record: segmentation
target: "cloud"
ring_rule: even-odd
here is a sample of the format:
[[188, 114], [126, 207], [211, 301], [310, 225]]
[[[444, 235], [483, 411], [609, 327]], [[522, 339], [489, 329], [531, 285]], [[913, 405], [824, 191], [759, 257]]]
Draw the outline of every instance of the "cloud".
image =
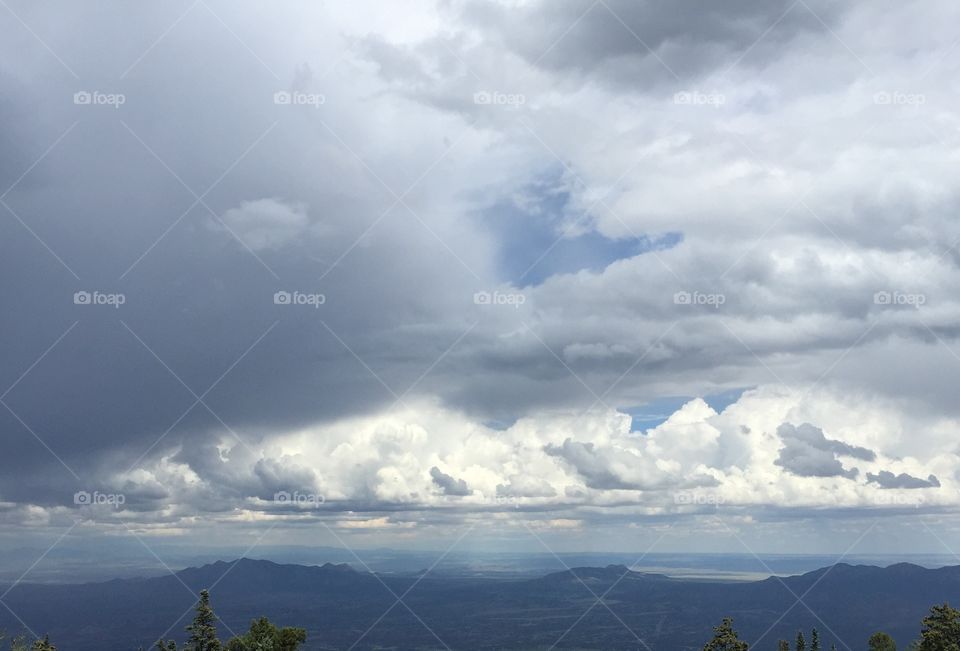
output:
[[540, 478], [523, 475], [515, 475], [509, 478], [509, 483], [496, 484], [496, 496], [513, 498], [518, 497], [541, 498], [551, 498], [557, 495], [557, 490], [547, 481]]
[[[71, 494], [61, 495], [57, 504], [11, 504], [0, 520], [20, 526], [48, 527], [80, 518], [90, 530], [108, 530], [134, 522], [157, 533], [181, 532], [199, 519], [225, 528], [267, 521], [292, 534], [320, 519], [347, 530], [380, 529], [406, 536], [430, 526], [445, 527], [481, 519], [494, 529], [511, 528], [518, 518], [534, 521], [565, 520], [583, 522], [585, 530], [621, 526], [647, 518], [686, 531], [702, 512], [773, 523], [799, 518], [814, 512], [834, 520], [868, 512], [894, 512], [917, 503], [909, 494], [926, 467], [936, 472], [946, 490], [924, 496], [923, 509], [953, 508], [958, 502], [952, 483], [957, 471], [958, 456], [932, 448], [922, 457], [901, 456], [899, 446], [919, 430], [941, 433], [945, 439], [955, 439], [960, 422], [921, 420], [882, 401], [837, 394], [811, 387], [805, 396], [767, 385], [745, 391], [719, 414], [698, 398], [681, 405], [662, 424], [643, 433], [632, 432], [630, 415], [602, 409], [586, 414], [565, 412], [533, 414], [496, 430], [433, 401], [267, 436], [254, 446], [226, 434], [183, 441], [176, 454], [153, 458], [129, 473], [115, 469], [84, 489], [126, 496], [121, 508], [74, 505]], [[856, 453], [866, 479], [840, 463], [838, 450]], [[810, 421], [826, 422], [839, 439], [829, 439]], [[298, 498], [277, 501], [274, 494], [282, 490]]]
[[799, 441], [817, 449], [832, 452], [837, 455], [848, 456], [867, 461], [874, 461], [877, 455], [874, 451], [861, 447], [849, 445], [841, 441], [827, 439], [822, 430], [808, 423], [804, 423], [798, 426], [787, 423], [783, 423], [776, 432], [781, 439]]
[[848, 456], [869, 461], [875, 460], [876, 455], [873, 451], [826, 438], [821, 429], [806, 422], [797, 427], [789, 423], [783, 423], [777, 429], [777, 434], [785, 444], [774, 463], [797, 475], [807, 477], [830, 477], [837, 476], [853, 479], [858, 475], [858, 468], [845, 469], [837, 456]]
[[669, 471], [666, 463], [660, 464], [647, 453], [621, 444], [597, 449], [595, 442], [579, 442], [566, 438], [560, 446], [549, 444], [543, 448], [547, 455], [563, 459], [584, 479], [587, 487], [599, 490], [654, 490], [675, 487], [703, 485], [712, 485], [716, 482], [710, 477], [681, 478]]
[[590, 442], [586, 443], [576, 442], [568, 438], [559, 446], [549, 444], [543, 449], [548, 455], [561, 458], [571, 465], [586, 481], [588, 487], [599, 489], [628, 489], [633, 490], [642, 488], [641, 484], [623, 479], [615, 466], [619, 465], [618, 460], [609, 455], [599, 454], [595, 449], [594, 443]]
[[781, 450], [780, 455], [774, 463], [799, 476], [808, 477], [831, 477], [838, 476], [854, 480], [859, 472], [857, 468], [845, 469], [841, 462], [837, 460], [833, 453], [817, 449], [804, 444], [789, 445]]
[[941, 485], [937, 477], [931, 474], [926, 480], [905, 473], [901, 473], [896, 475], [888, 471], [881, 470], [878, 474], [867, 473], [867, 481], [879, 484], [881, 488], [888, 489], [907, 489], [930, 488], [939, 488]]
[[456, 479], [450, 475], [444, 473], [434, 466], [430, 470], [430, 475], [433, 481], [442, 491], [444, 495], [453, 496], [466, 496], [472, 494], [465, 481], [461, 479]]
[[222, 217], [213, 224], [214, 229], [221, 226], [242, 243], [257, 251], [268, 249], [276, 249], [299, 240], [313, 230], [306, 206], [302, 203], [290, 204], [275, 198], [265, 198], [249, 201], [242, 201], [239, 207], [228, 209]]
[[712, 68], [736, 62], [757, 65], [789, 49], [792, 41], [806, 35], [816, 35], [826, 32], [842, 12], [830, 3], [818, 2], [799, 7], [786, 0], [767, 2], [748, 0], [717, 6], [680, 5], [656, 0], [643, 1], [617, 0], [594, 6], [569, 1], [538, 0], [518, 8], [499, 3], [471, 2], [465, 12], [478, 27], [491, 37], [499, 39], [530, 64], [584, 80], [599, 77], [631, 89], [644, 89], [657, 82], [671, 81], [677, 76], [689, 78]]
[[[959, 144], [952, 58], [959, 5], [942, 1], [890, 5], [737, 1], [693, 9], [673, 3], [607, 1], [590, 8], [578, 2], [455, 2], [400, 7], [347, 4], [229, 8], [220, 20], [197, 8], [179, 19], [167, 6], [123, 6], [109, 20], [78, 3], [54, 12], [37, 2], [18, 9], [56, 58], [17, 20], [0, 25], [1, 115], [8, 127], [0, 153], [4, 219], [0, 327], [3, 453], [0, 457], [0, 501], [10, 505], [11, 530], [69, 522], [77, 490], [128, 491], [127, 512], [155, 531], [182, 532], [203, 517], [227, 527], [275, 514], [292, 522], [350, 510], [449, 523], [500, 507], [546, 511], [559, 518], [682, 517], [698, 504], [677, 504], [674, 491], [700, 489], [749, 518], [775, 518], [800, 509], [872, 509], [887, 471], [918, 478], [934, 473], [945, 486], [925, 508], [952, 507], [960, 366], [946, 351], [960, 337], [960, 265], [943, 243], [960, 239], [953, 156]], [[681, 395], [686, 403], [657, 428], [633, 433], [623, 409]], [[324, 495], [327, 509], [302, 513], [270, 501], [274, 492], [293, 489]], [[121, 108], [73, 104], [74, 93], [95, 87], [127, 96]], [[719, 414], [693, 397], [757, 386]], [[125, 294], [121, 310], [73, 303], [80, 291]], [[325, 294], [320, 307], [274, 304], [277, 291]], [[430, 469], [467, 485], [472, 494], [446, 500]], [[323, 104], [274, 103], [284, 89], [324, 95]], [[476, 304], [476, 293], [523, 294], [523, 305]], [[75, 509], [95, 523], [117, 513]], [[810, 397], [770, 385], [772, 378]]]

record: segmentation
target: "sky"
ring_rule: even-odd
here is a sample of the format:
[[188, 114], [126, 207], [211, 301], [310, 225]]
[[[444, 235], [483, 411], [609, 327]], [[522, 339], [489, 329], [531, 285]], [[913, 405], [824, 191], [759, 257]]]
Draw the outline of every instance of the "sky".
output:
[[951, 2], [505, 0], [99, 3], [1, 1], [0, 18], [0, 549], [108, 549], [125, 544], [151, 558], [163, 545], [268, 548], [279, 544], [432, 549], [789, 553], [948, 553], [960, 548], [959, 270], [956, 164], [960, 157], [958, 4]]

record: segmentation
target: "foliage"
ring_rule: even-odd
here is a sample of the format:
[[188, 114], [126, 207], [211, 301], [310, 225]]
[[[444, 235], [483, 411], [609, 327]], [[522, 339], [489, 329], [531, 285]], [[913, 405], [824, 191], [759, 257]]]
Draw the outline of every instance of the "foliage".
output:
[[186, 647], [186, 651], [219, 651], [222, 645], [217, 637], [216, 626], [216, 617], [210, 604], [209, 590], [201, 590], [200, 599], [197, 605], [193, 622], [186, 629], [190, 634]]
[[[193, 621], [186, 629], [191, 634], [182, 651], [255, 651], [297, 651], [306, 640], [306, 629], [287, 627], [279, 628], [264, 617], [252, 621], [249, 631], [228, 641], [225, 645], [216, 637], [216, 616], [211, 605], [208, 590], [202, 590]], [[158, 640], [155, 646], [156, 651], [177, 651], [176, 641], [168, 641]], [[52, 648], [37, 651], [56, 651]]]
[[[25, 634], [21, 634], [9, 638], [9, 651], [56, 651], [56, 647], [49, 640], [49, 636], [45, 636], [41, 639], [36, 639], [32, 644], [28, 646], [27, 638]], [[0, 643], [7, 639], [6, 633], [0, 630]]]
[[960, 611], [945, 604], [932, 606], [930, 613], [922, 622], [921, 636], [917, 646], [918, 651], [960, 651]]
[[731, 618], [724, 618], [721, 624], [714, 628], [714, 638], [704, 646], [704, 651], [748, 651], [748, 645], [746, 642], [739, 640], [737, 633], [733, 628]]
[[891, 636], [884, 632], [875, 632], [870, 638], [868, 643], [870, 651], [896, 651], [896, 646], [895, 642]]
[[265, 617], [252, 621], [249, 631], [245, 634], [235, 637], [228, 642], [225, 647], [226, 651], [297, 651], [302, 643], [306, 641], [306, 632], [303, 628], [278, 627], [272, 623]]
[[49, 636], [44, 636], [43, 640], [39, 639], [35, 640], [31, 648], [31, 651], [56, 651], [56, 647], [49, 641]]

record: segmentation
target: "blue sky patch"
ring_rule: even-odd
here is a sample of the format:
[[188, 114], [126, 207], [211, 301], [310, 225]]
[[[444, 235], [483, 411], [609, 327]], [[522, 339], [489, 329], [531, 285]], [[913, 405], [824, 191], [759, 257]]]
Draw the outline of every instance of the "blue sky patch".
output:
[[[623, 413], [629, 414], [632, 418], [631, 432], [641, 432], [656, 427], [664, 422], [675, 412], [695, 396], [666, 396], [642, 405], [619, 409]], [[703, 400], [718, 413], [723, 411], [726, 407], [736, 402], [749, 387], [744, 387], [702, 396]]]
[[483, 212], [482, 219], [485, 226], [494, 232], [499, 243], [498, 263], [505, 280], [519, 287], [539, 285], [551, 276], [584, 270], [601, 271], [617, 260], [626, 259], [654, 250], [668, 249], [680, 243], [683, 238], [681, 233], [671, 232], [654, 235], [642, 234], [638, 237], [610, 238], [595, 231], [593, 215], [584, 215], [570, 205], [570, 193], [560, 186], [560, 178], [527, 186], [521, 196], [501, 200]]

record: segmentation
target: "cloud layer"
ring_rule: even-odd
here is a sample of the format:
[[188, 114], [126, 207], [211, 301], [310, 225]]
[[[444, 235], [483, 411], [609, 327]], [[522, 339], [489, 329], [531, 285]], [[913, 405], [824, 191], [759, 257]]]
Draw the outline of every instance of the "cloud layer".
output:
[[[367, 522], [410, 528], [424, 522], [464, 523], [479, 513], [524, 513], [533, 521], [575, 522], [647, 517], [678, 521], [722, 503], [743, 518], [786, 519], [813, 510], [951, 513], [955, 504], [960, 285], [955, 162], [958, 150], [956, 4], [733, 2], [707, 9], [661, 2], [456, 2], [242, 7], [216, 2], [137, 8], [118, 3], [108, 12], [11, 2], [0, 30], [3, 138], [0, 156], [0, 301], [0, 433], [0, 514], [13, 534], [81, 520], [107, 532], [125, 517], [150, 531], [183, 533], [199, 522]], [[631, 431], [630, 409], [679, 395], [686, 404], [649, 431]], [[73, 502], [77, 492], [125, 495], [123, 509]], [[720, 414], [696, 397], [752, 387]]]

